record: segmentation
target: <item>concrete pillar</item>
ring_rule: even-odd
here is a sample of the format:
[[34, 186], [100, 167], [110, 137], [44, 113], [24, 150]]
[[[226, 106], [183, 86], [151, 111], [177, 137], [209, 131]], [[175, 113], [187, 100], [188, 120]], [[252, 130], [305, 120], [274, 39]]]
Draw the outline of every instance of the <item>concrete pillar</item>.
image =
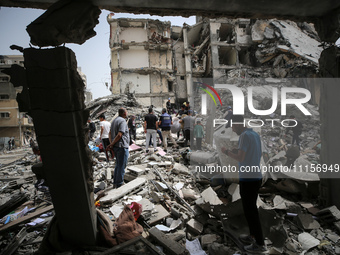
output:
[[70, 49], [63, 47], [59, 47], [51, 49], [37, 49], [29, 48], [24, 50], [25, 63], [30, 103], [30, 113], [33, 119], [45, 171], [45, 176], [47, 180], [51, 195], [61, 236], [66, 243], [81, 247], [95, 245], [96, 239], [96, 214], [94, 205], [92, 168], [88, 152], [86, 123], [88, 114], [84, 109], [84, 85], [77, 71], [77, 64], [75, 55]]
[[188, 37], [187, 26], [184, 26], [183, 29], [183, 38], [184, 44], [185, 64], [185, 72], [186, 76], [185, 77], [187, 89], [187, 96], [188, 100], [193, 107], [194, 100], [193, 93], [192, 71], [191, 60], [191, 53], [188, 46]]
[[[340, 122], [340, 117], [339, 113], [340, 105], [339, 97], [340, 93], [339, 79], [340, 75], [340, 51], [334, 46], [323, 51], [319, 60], [320, 70], [322, 76], [326, 78], [333, 78], [331, 79], [322, 79], [320, 109], [321, 133], [321, 163], [329, 166], [337, 164], [340, 164], [340, 159], [339, 155], [340, 151], [340, 136], [339, 132]], [[340, 173], [335, 173], [333, 172], [323, 176], [321, 180], [320, 193], [320, 202], [325, 206], [335, 205], [340, 209], [340, 201], [338, 195], [340, 192]]]

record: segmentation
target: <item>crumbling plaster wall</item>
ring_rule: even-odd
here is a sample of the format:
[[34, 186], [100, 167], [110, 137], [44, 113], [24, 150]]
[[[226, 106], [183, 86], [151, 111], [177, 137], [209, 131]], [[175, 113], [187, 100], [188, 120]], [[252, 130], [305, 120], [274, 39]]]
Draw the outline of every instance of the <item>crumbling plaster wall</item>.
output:
[[111, 81], [112, 85], [111, 90], [112, 94], [118, 94], [122, 93], [120, 91], [120, 73], [118, 72], [111, 72]]
[[150, 66], [151, 67], [160, 69], [164, 70], [168, 70], [172, 71], [172, 52], [169, 50], [149, 50]]
[[122, 73], [121, 76], [121, 89], [120, 93], [133, 93], [137, 94], [142, 93], [149, 93], [151, 92], [150, 87], [150, 75], [144, 75], [136, 73]]
[[149, 55], [147, 50], [145, 50], [143, 46], [129, 46], [131, 47], [127, 50], [123, 50], [119, 51], [119, 68], [125, 69], [136, 68], [144, 68], [149, 67]]
[[149, 39], [148, 38], [147, 30], [143, 28], [128, 27], [130, 28], [122, 28], [120, 29], [121, 31], [119, 38], [121, 41], [125, 41], [126, 43], [131, 42], [145, 42]]

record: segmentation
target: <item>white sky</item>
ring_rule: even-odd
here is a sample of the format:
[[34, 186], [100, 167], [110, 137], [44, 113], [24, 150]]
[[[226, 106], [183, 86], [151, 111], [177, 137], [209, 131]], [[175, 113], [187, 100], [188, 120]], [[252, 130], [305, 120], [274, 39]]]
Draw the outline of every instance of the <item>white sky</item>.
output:
[[[110, 60], [109, 37], [110, 33], [109, 29], [109, 25], [106, 20], [107, 15], [111, 12], [103, 10], [99, 18], [99, 24], [93, 29], [97, 32], [96, 36], [86, 41], [83, 45], [71, 44], [66, 44], [66, 47], [71, 48], [75, 53], [77, 58], [78, 66], [81, 67], [82, 71], [87, 77], [88, 88], [93, 94], [93, 98], [96, 98], [111, 94], [110, 91], [106, 88], [105, 83], [106, 82], [110, 83], [110, 69], [109, 64]], [[15, 44], [25, 48], [30, 47], [29, 44], [30, 39], [25, 27], [27, 26], [44, 12], [44, 10], [17, 8], [13, 8], [1, 7], [0, 12], [0, 32], [1, 36], [0, 41], [0, 55], [17, 55], [22, 53], [10, 50], [9, 46]], [[115, 13], [114, 18], [145, 18], [158, 19], [162, 21], [170, 21], [172, 25], [182, 26], [184, 22], [190, 25], [195, 24], [195, 17], [184, 18], [182, 17], [167, 17], [144, 15], [138, 15], [123, 13]]]

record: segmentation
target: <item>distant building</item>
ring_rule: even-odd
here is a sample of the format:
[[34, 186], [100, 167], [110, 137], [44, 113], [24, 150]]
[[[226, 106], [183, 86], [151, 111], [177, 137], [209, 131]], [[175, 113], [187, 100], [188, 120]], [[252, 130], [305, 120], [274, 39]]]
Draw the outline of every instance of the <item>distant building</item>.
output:
[[25, 141], [25, 134], [30, 134], [33, 129], [33, 123], [31, 118], [27, 115], [25, 113], [19, 112], [18, 104], [16, 98], [17, 93], [21, 91], [21, 87], [14, 88], [13, 84], [10, 81], [10, 76], [1, 72], [5, 69], [10, 68], [12, 64], [24, 65], [24, 57], [21, 55], [0, 55], [0, 148], [7, 145], [7, 143], [10, 138], [14, 138], [16, 146], [21, 146]]
[[87, 79], [86, 75], [82, 72], [81, 67], [77, 67], [77, 70], [79, 74], [82, 79], [85, 86], [84, 91], [85, 103], [88, 103], [93, 100], [93, 97], [92, 92], [87, 89]]
[[172, 40], [170, 39], [171, 33], [171, 26], [170, 22], [162, 22], [158, 20], [144, 19], [131, 19], [123, 18], [114, 20], [110, 14], [107, 19], [110, 25], [111, 73], [111, 90], [113, 94], [132, 93], [136, 96], [138, 102], [144, 105], [153, 105], [157, 107], [163, 107], [170, 96], [173, 103], [176, 89], [174, 82], [173, 71]]

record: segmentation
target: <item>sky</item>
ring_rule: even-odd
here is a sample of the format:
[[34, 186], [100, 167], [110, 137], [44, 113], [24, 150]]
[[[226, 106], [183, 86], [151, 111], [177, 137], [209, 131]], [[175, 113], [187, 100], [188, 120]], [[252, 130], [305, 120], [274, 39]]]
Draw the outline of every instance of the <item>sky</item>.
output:
[[[94, 99], [108, 95], [111, 93], [105, 85], [107, 82], [110, 86], [110, 68], [109, 64], [110, 60], [109, 37], [110, 34], [109, 25], [106, 18], [110, 12], [103, 9], [99, 19], [99, 23], [94, 29], [98, 35], [89, 39], [83, 45], [73, 44], [66, 44], [65, 46], [73, 50], [76, 55], [78, 66], [87, 77], [87, 89], [91, 91]], [[33, 9], [0, 7], [0, 55], [17, 55], [22, 53], [12, 50], [8, 47], [13, 44], [21, 46], [25, 48], [30, 46], [30, 39], [25, 27], [28, 25], [42, 14], [45, 10]], [[184, 22], [190, 25], [195, 24], [195, 16], [187, 18], [180, 17], [139, 15], [124, 13], [115, 13], [114, 18], [145, 18], [158, 19], [162, 21], [170, 21], [172, 25], [182, 26]]]

